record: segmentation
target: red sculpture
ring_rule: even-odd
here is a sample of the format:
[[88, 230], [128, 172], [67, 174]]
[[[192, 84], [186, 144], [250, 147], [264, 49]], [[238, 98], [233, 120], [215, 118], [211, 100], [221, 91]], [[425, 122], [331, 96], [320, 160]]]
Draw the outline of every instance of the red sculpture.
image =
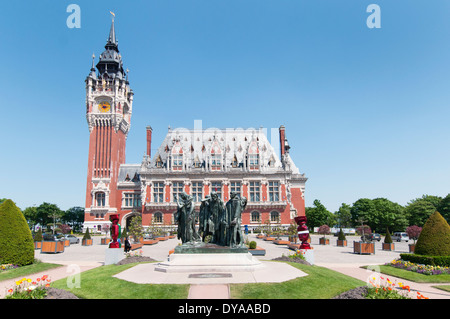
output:
[[110, 215], [110, 220], [112, 223], [112, 225], [110, 229], [112, 241], [109, 245], [109, 248], [120, 248], [121, 246], [120, 242], [118, 240], [119, 237], [121, 232], [120, 225], [118, 224], [119, 218], [118, 214], [112, 214], [114, 215]]
[[304, 216], [294, 217], [295, 222], [298, 224], [297, 232], [298, 230], [298, 236], [301, 242], [300, 248], [298, 249], [311, 249], [310, 245], [307, 241], [309, 237], [309, 233], [308, 229], [306, 225], [307, 218]]

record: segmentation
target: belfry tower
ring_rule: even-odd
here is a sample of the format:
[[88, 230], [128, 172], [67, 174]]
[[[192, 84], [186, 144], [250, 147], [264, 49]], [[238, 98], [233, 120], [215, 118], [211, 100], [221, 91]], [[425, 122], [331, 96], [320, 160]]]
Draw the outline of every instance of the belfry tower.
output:
[[122, 59], [118, 46], [113, 19], [104, 52], [100, 54], [98, 62], [94, 67], [94, 54], [90, 72], [86, 79], [86, 117], [90, 133], [85, 208], [85, 227], [90, 227], [90, 222], [96, 225], [102, 220], [109, 221], [109, 213], [116, 213], [121, 201], [117, 194], [117, 180], [120, 165], [125, 163], [125, 151], [127, 134], [129, 130], [132, 111], [133, 93], [129, 85], [127, 71], [124, 71]]

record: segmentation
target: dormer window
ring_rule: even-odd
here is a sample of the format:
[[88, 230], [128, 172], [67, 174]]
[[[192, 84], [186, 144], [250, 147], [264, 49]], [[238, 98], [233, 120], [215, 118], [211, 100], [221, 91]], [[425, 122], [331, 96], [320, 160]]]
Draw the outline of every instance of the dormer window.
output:
[[222, 151], [217, 141], [215, 141], [212, 146], [211, 151], [211, 170], [221, 170], [222, 162]]
[[256, 142], [253, 141], [250, 145], [248, 152], [248, 166], [249, 170], [258, 170], [260, 166], [259, 161], [259, 150], [257, 146]]
[[163, 161], [162, 161], [160, 156], [158, 156], [158, 158], [156, 160], [156, 167], [158, 168], [162, 168], [163, 166]]
[[172, 170], [179, 171], [177, 170], [182, 170], [183, 164], [183, 151], [180, 142], [177, 142], [174, 146], [171, 152], [172, 166]]

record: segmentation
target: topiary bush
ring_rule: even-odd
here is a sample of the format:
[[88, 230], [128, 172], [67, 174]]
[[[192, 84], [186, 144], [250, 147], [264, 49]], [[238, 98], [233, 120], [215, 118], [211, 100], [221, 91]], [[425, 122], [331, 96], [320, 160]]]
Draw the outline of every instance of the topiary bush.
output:
[[338, 235], [338, 240], [346, 240], [345, 234], [344, 233], [342, 229], [343, 228], [341, 228]]
[[384, 243], [388, 244], [392, 244], [393, 243], [388, 227], [386, 230], [385, 240], [384, 238]]
[[6, 199], [0, 206], [0, 264], [14, 264], [21, 266], [32, 264], [34, 260], [34, 244], [32, 235], [25, 218], [20, 209], [16, 206], [12, 200]]
[[43, 239], [43, 237], [41, 228], [39, 228], [34, 237], [34, 241], [37, 242], [41, 242]]
[[255, 241], [251, 241], [249, 244], [249, 249], [256, 249], [257, 243]]
[[415, 248], [414, 253], [418, 255], [439, 256], [450, 256], [450, 226], [438, 211], [437, 211], [431, 215], [426, 222], [418, 239]]
[[90, 232], [89, 234], [89, 229], [87, 226], [86, 231], [83, 237], [83, 240], [86, 240], [91, 239]]

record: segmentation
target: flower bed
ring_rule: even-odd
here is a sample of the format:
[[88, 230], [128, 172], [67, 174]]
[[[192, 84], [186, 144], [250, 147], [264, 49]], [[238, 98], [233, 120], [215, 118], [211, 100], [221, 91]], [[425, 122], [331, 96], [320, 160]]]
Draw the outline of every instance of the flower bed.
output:
[[427, 265], [421, 264], [416, 264], [408, 261], [404, 261], [400, 259], [398, 259], [390, 262], [391, 263], [385, 264], [396, 268], [397, 268], [415, 272], [422, 274], [429, 275], [450, 274], [450, 267], [438, 266]]
[[0, 272], [2, 271], [6, 271], [17, 268], [20, 266], [13, 264], [1, 264], [0, 267]]
[[7, 292], [6, 299], [42, 299], [46, 296], [47, 292], [46, 293], [46, 288], [50, 286], [50, 280], [46, 274], [44, 276], [36, 278], [34, 281], [29, 278], [24, 278], [20, 280], [16, 281], [16, 285], [14, 288], [10, 288]]

